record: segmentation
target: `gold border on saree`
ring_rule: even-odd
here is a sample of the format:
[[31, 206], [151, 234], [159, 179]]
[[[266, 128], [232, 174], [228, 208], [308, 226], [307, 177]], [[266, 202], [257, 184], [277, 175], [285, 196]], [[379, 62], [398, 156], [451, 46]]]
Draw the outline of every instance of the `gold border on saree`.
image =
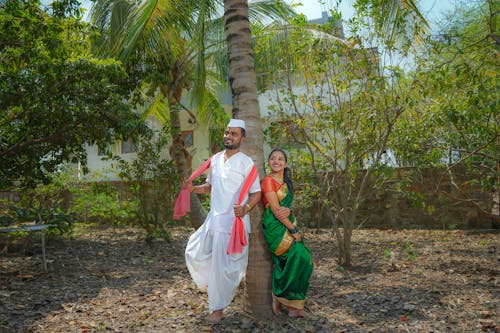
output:
[[280, 243], [274, 253], [276, 256], [280, 256], [287, 252], [290, 248], [293, 243], [294, 239], [294, 238], [288, 230], [286, 230]]

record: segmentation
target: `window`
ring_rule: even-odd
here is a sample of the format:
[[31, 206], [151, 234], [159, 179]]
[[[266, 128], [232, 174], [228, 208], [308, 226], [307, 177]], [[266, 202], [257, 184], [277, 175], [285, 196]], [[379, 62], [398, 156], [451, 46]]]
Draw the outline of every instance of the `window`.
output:
[[193, 145], [193, 130], [188, 130], [190, 131], [182, 131], [182, 136], [184, 143], [184, 147], [192, 147]]
[[106, 145], [107, 146], [103, 147], [104, 148], [98, 147], [98, 156], [106, 156], [112, 153], [112, 149], [111, 145]]
[[135, 142], [132, 138], [127, 139], [129, 140], [123, 141], [121, 143], [121, 152], [122, 154], [131, 153], [137, 152], [137, 146]]

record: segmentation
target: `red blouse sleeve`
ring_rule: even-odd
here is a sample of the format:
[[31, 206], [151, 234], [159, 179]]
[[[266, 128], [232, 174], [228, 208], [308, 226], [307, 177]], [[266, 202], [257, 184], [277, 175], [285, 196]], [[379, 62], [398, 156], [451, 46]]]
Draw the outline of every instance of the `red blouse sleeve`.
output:
[[265, 176], [261, 182], [261, 190], [263, 193], [272, 192], [277, 192], [277, 191], [279, 188], [279, 184], [273, 177], [269, 176]]
[[262, 198], [264, 206], [267, 206], [268, 203], [265, 194], [271, 192], [277, 192], [279, 189], [280, 185], [273, 177], [269, 176], [266, 176], [262, 179], [261, 184], [261, 190], [263, 194]]

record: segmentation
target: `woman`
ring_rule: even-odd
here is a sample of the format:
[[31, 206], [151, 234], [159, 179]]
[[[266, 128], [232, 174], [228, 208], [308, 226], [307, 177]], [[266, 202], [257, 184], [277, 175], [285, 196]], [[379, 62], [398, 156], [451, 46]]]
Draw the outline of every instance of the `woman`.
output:
[[290, 170], [287, 166], [287, 156], [283, 149], [277, 148], [269, 154], [268, 161], [271, 173], [263, 178], [261, 185], [263, 203], [265, 208], [262, 219], [264, 235], [272, 256], [273, 263], [272, 280], [273, 312], [277, 315], [281, 314], [282, 304], [288, 309], [288, 316], [293, 317], [306, 317], [310, 314], [304, 310], [305, 299], [313, 266], [309, 249], [302, 242], [301, 235], [297, 228], [296, 221], [291, 212], [291, 206], [293, 198], [293, 187], [290, 177]]

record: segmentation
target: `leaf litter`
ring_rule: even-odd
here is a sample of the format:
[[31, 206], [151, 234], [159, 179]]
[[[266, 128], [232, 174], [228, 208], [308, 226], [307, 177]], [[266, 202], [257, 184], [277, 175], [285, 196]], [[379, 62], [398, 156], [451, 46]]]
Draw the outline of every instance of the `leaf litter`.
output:
[[225, 311], [225, 318], [218, 324], [209, 324], [204, 321], [207, 310], [207, 296], [192, 283], [184, 263], [184, 251], [191, 229], [178, 227], [173, 230], [173, 240], [169, 243], [158, 240], [148, 244], [144, 241], [142, 232], [137, 228], [97, 228], [70, 239], [50, 239], [47, 243], [48, 273], [42, 272], [40, 250], [37, 242], [27, 243], [10, 238], [0, 238], [0, 247], [4, 249], [0, 258], [0, 332], [265, 332], [500, 332], [498, 317], [499, 295], [499, 234], [497, 230], [358, 230], [354, 232], [352, 253], [353, 267], [348, 268], [339, 266], [336, 259], [336, 241], [328, 229], [307, 229], [304, 236], [311, 250], [315, 267], [306, 304], [312, 315], [307, 320], [282, 317], [257, 318], [243, 308], [243, 286], [239, 289], [234, 301]]

